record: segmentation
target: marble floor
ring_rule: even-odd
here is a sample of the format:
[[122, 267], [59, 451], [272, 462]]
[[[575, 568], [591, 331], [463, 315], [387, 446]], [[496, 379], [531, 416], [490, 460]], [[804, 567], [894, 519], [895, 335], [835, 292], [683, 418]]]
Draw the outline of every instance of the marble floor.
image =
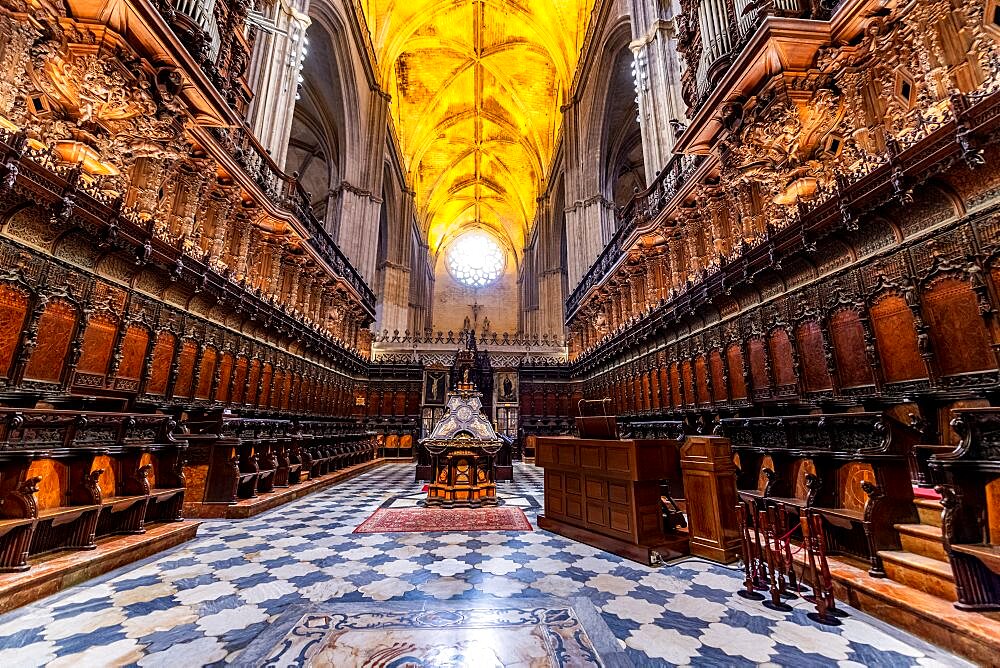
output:
[[[402, 606], [510, 607], [524, 601], [588, 599], [616, 640], [622, 658], [634, 665], [756, 666], [960, 666], [968, 664], [852, 609], [839, 627], [823, 627], [806, 617], [813, 607], [799, 599], [788, 612], [774, 611], [736, 596], [742, 572], [692, 558], [653, 570], [536, 528], [533, 532], [353, 534], [353, 529], [381, 505], [407, 506], [420, 488], [409, 465], [392, 464], [251, 519], [204, 522], [196, 540], [75, 587], [0, 617], [0, 666], [178, 666], [240, 664], [242, 653], [290, 611], [311, 605], [337, 607], [352, 603], [364, 610]], [[501, 492], [535, 520], [542, 491], [540, 469], [518, 464], [515, 483], [501, 485]]]

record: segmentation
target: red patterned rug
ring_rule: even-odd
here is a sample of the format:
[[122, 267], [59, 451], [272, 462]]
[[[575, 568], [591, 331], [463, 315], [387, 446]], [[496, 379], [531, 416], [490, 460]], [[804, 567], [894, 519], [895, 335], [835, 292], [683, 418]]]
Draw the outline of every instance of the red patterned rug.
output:
[[416, 507], [418, 508], [381, 508], [355, 529], [354, 533], [365, 533], [457, 531], [532, 531], [532, 526], [522, 510], [514, 507], [484, 508], [457, 508], [453, 509]]

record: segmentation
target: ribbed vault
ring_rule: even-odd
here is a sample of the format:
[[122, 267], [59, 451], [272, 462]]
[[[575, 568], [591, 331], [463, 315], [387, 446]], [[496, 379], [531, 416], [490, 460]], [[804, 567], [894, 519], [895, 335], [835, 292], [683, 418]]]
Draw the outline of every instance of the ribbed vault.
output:
[[513, 249], [520, 253], [534, 216], [537, 197], [544, 184], [561, 116], [560, 109], [575, 68], [594, 0], [363, 0], [362, 4], [375, 49], [381, 83], [392, 96], [391, 108], [410, 180], [416, 190], [416, 204], [432, 253], [465, 229], [478, 225], [509, 241]]

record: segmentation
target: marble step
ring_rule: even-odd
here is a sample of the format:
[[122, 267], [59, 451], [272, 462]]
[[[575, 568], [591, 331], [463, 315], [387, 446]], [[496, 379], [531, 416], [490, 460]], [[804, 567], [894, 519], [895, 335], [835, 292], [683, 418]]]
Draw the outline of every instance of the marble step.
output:
[[920, 523], [932, 526], [941, 527], [942, 523], [941, 514], [943, 510], [939, 500], [931, 499], [925, 499], [917, 498], [914, 502], [918, 511]]
[[922, 524], [897, 524], [893, 526], [899, 533], [903, 550], [909, 552], [924, 556], [941, 561], [948, 561], [942, 542], [942, 528], [937, 526]]
[[895, 581], [950, 601], [957, 601], [957, 595], [954, 583], [954, 577], [949, 563], [918, 554], [902, 551], [879, 551], [887, 576]]

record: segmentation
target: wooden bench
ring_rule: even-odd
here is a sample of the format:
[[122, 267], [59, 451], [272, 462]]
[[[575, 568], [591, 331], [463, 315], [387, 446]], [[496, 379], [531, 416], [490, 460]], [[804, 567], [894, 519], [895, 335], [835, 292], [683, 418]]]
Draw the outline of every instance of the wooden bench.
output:
[[185, 477], [191, 480], [192, 502], [235, 504], [241, 498], [252, 498], [256, 493], [259, 470], [256, 453], [257, 437], [253, 420], [215, 411], [198, 415], [192, 415], [183, 423], [185, 431], [184, 437], [189, 443], [188, 461], [185, 467]]

